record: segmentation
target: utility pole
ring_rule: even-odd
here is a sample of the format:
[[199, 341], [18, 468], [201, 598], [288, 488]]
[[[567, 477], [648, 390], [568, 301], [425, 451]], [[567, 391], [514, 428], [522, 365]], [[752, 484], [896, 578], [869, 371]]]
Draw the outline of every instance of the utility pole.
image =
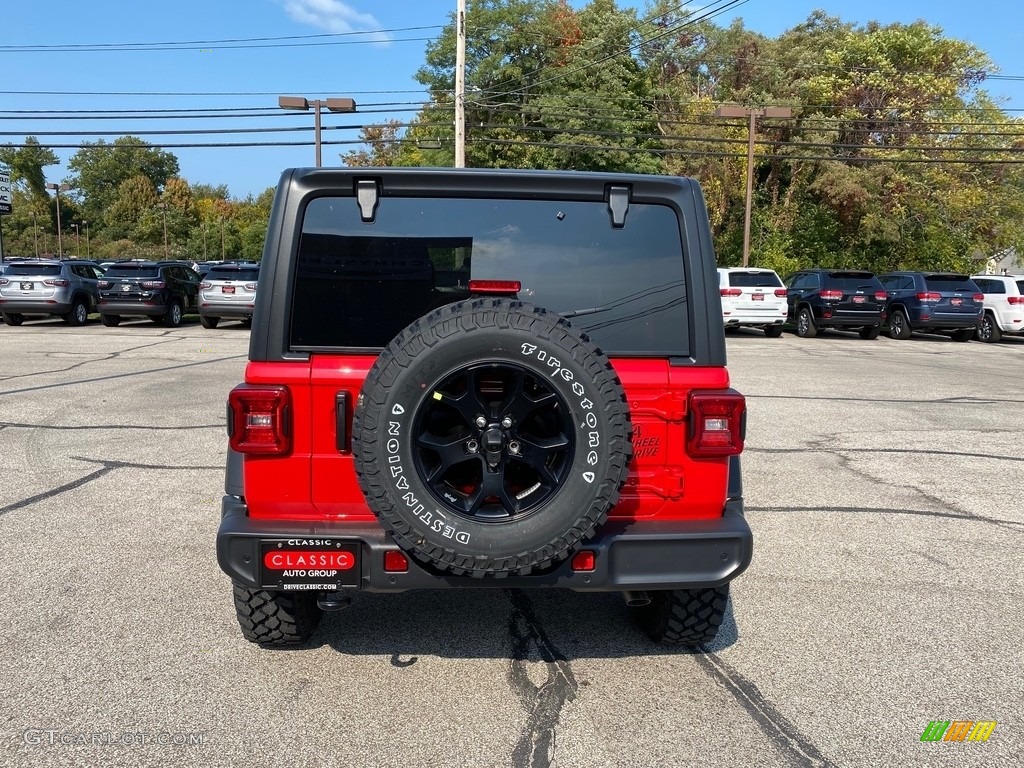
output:
[[747, 161], [747, 170], [745, 204], [743, 256], [742, 266], [747, 267], [749, 263], [753, 182], [754, 148], [757, 117], [780, 118], [787, 118], [792, 116], [792, 110], [787, 107], [750, 108], [737, 106], [720, 106], [714, 113], [717, 118], [749, 117]]
[[165, 260], [169, 258], [168, 247], [168, 236], [166, 215], [168, 204], [165, 202], [158, 202], [155, 206], [162, 211], [163, 224], [164, 246], [164, 256]]
[[457, 0], [456, 31], [457, 35], [455, 81], [455, 168], [465, 168], [466, 121], [465, 116], [465, 77], [466, 55], [465, 0]]
[[58, 258], [63, 259], [61, 218], [60, 205], [60, 199], [59, 195], [61, 191], [65, 191], [71, 189], [70, 185], [53, 183], [47, 183], [46, 188], [54, 190], [56, 198], [57, 228], [58, 242]]

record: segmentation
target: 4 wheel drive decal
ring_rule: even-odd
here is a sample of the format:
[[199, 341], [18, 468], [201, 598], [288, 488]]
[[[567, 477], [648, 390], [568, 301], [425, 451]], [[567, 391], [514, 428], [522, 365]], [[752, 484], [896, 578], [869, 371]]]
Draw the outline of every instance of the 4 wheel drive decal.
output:
[[[461, 544], [468, 544], [472, 535], [465, 531], [459, 531], [439, 509], [428, 510], [412, 490], [404, 471], [400, 454], [402, 429], [402, 422], [389, 419], [388, 428], [388, 439], [385, 446], [392, 481], [396, 490], [405, 492], [398, 496], [413, 515], [431, 530]], [[395, 403], [391, 410], [392, 415], [404, 415], [405, 409], [401, 404]]]
[[[586, 428], [590, 430], [587, 436], [588, 448], [594, 449], [601, 445], [600, 434], [597, 430], [598, 421], [596, 415], [593, 411], [594, 404], [592, 400], [586, 396], [585, 389], [570, 369], [563, 367], [560, 360], [536, 345], [524, 342], [521, 347], [521, 352], [524, 356], [532, 357], [538, 361], [546, 364], [552, 371], [549, 377], [554, 378], [559, 375], [565, 382], [571, 382], [571, 390], [576, 397], [580, 398], [579, 402], [580, 408], [587, 412], [584, 421], [579, 425], [581, 430]], [[594, 467], [599, 462], [599, 457], [596, 451], [591, 449], [587, 455], [587, 464]], [[580, 474], [586, 483], [591, 484], [595, 481], [595, 472], [588, 471]]]

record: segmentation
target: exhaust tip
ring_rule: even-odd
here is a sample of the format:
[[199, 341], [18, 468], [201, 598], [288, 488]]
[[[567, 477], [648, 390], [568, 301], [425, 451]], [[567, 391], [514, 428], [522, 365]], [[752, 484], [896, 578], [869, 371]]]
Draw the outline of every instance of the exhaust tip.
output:
[[622, 593], [627, 607], [641, 607], [649, 605], [651, 603], [651, 599], [649, 595], [646, 591], [627, 591]]

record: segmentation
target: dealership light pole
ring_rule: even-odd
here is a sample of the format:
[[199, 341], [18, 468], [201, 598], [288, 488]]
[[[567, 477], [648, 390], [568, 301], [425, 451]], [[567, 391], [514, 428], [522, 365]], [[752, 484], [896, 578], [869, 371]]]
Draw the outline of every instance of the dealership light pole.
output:
[[91, 258], [90, 238], [88, 221], [83, 219], [82, 224], [85, 228], [86, 239], [87, 241], [87, 258]]
[[58, 240], [58, 258], [63, 258], [62, 243], [61, 215], [60, 210], [60, 192], [69, 190], [71, 187], [67, 184], [47, 183], [46, 186], [49, 189], [54, 190], [56, 198], [57, 228]]
[[717, 108], [714, 114], [719, 118], [749, 117], [747, 161], [743, 254], [742, 266], [746, 267], [749, 263], [753, 182], [754, 144], [757, 117], [778, 118], [787, 118], [792, 116], [792, 110], [787, 107], [779, 107], [752, 108], [737, 106], [722, 106]]
[[166, 212], [168, 207], [166, 202], [158, 202], [155, 206], [162, 211], [164, 242], [164, 258], [169, 259], [168, 248], [168, 240], [167, 227]]
[[75, 232], [76, 244], [76, 250], [75, 257], [78, 258], [80, 257], [80, 225], [77, 223], [71, 223], [70, 226], [74, 228]]
[[33, 210], [31, 213], [33, 224], [34, 247], [35, 257], [39, 258], [38, 236], [37, 213]]
[[356, 102], [350, 98], [338, 98], [316, 99], [311, 100], [300, 96], [283, 96], [279, 97], [279, 108], [303, 111], [307, 111], [312, 107], [314, 114], [315, 148], [315, 157], [316, 167], [321, 167], [321, 108], [326, 107], [330, 112], [343, 113], [349, 113], [356, 112]]

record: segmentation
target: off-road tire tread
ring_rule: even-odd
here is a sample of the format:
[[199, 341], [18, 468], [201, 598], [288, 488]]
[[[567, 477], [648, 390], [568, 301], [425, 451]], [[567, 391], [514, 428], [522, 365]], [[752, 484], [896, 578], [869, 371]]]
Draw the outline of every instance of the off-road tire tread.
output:
[[649, 593], [652, 601], [649, 605], [636, 609], [638, 621], [651, 639], [665, 645], [697, 646], [715, 640], [727, 608], [729, 588], [727, 584], [719, 587], [706, 589], [653, 591]]
[[316, 602], [315, 594], [309, 593], [285, 593], [251, 589], [233, 582], [233, 595], [237, 618], [244, 639], [265, 646], [285, 646], [303, 644], [309, 640], [319, 623], [322, 613]]
[[[363, 402], [357, 407], [353, 422], [353, 446], [357, 479], [369, 506], [404, 550], [440, 569], [456, 575], [499, 578], [511, 575], [523, 576], [568, 558], [579, 544], [595, 532], [617, 502], [633, 455], [631, 423], [624, 391], [608, 359], [583, 332], [571, 326], [566, 319], [543, 308], [508, 299], [482, 298], [451, 304], [431, 312], [401, 331], [377, 359], [377, 377], [366, 381], [360, 398], [374, 403], [369, 410]], [[597, 388], [591, 398], [597, 406], [604, 405], [611, 427], [608, 474], [602, 479], [592, 504], [582, 511], [569, 529], [540, 548], [502, 557], [467, 555], [416, 537], [412, 526], [398, 512], [388, 494], [382, 465], [377, 459], [376, 444], [384, 432], [376, 420], [383, 417], [387, 391], [399, 373], [438, 342], [453, 335], [515, 328], [533, 334], [535, 338], [553, 343], [585, 369]]]

